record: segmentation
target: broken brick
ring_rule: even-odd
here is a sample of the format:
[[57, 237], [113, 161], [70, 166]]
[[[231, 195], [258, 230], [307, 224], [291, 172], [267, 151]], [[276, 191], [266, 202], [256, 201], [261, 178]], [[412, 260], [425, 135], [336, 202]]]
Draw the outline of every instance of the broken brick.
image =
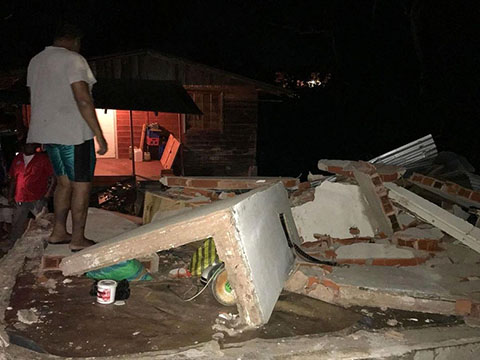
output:
[[456, 314], [463, 316], [465, 316], [470, 315], [470, 314], [472, 310], [472, 304], [471, 300], [465, 299], [457, 299], [455, 305], [455, 310]]
[[340, 290], [340, 286], [339, 286], [334, 282], [332, 280], [326, 279], [325, 278], [321, 280], [321, 284], [327, 287], [332, 289], [336, 292], [339, 292]]

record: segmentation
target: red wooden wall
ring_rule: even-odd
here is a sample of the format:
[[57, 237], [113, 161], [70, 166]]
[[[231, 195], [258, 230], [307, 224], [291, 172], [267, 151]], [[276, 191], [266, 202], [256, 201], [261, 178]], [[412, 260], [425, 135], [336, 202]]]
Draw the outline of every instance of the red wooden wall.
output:
[[[133, 122], [134, 144], [135, 147], [139, 147], [142, 128], [143, 124], [147, 124], [157, 123], [168, 130], [178, 139], [180, 139], [179, 114], [173, 113], [157, 113], [156, 116], [154, 112], [138, 111], [133, 111], [132, 115]], [[130, 136], [130, 112], [127, 110], [116, 110], [117, 132], [118, 158], [128, 158], [129, 154], [129, 147], [131, 143]]]

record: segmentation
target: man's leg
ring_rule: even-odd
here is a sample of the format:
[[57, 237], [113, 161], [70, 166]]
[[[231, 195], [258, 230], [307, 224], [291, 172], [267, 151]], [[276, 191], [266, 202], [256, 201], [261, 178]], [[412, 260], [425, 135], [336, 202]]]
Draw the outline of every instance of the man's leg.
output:
[[89, 200], [90, 196], [91, 182], [75, 182], [75, 181], [71, 183], [72, 185], [72, 198], [71, 202], [72, 218], [72, 241], [69, 247], [73, 250], [79, 250], [95, 244], [93, 241], [85, 238], [85, 228], [88, 211]]
[[96, 163], [94, 143], [93, 138], [75, 146], [74, 151], [74, 175], [72, 183], [72, 199], [71, 203], [72, 215], [72, 241], [70, 245], [70, 250], [80, 250], [84, 248], [96, 244], [93, 241], [85, 238], [85, 228], [88, 211], [90, 192], [94, 175], [95, 161]]
[[56, 144], [47, 144], [46, 149], [55, 173], [57, 181], [54, 197], [54, 228], [49, 239], [49, 243], [65, 243], [71, 241], [71, 235], [66, 232], [66, 222], [70, 206], [72, 190], [70, 178], [73, 171], [71, 163], [73, 158], [73, 146], [69, 146]]
[[72, 193], [72, 186], [70, 181], [66, 175], [57, 176], [57, 183], [54, 195], [54, 228], [49, 240], [50, 243], [63, 243], [71, 239], [71, 235], [67, 233], [66, 226], [67, 217], [69, 212], [70, 208]]

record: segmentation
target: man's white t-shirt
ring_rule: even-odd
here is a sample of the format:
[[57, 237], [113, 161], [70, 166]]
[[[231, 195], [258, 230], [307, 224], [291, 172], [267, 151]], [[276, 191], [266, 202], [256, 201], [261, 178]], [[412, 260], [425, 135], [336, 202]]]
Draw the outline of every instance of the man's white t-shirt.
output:
[[27, 84], [31, 93], [31, 116], [27, 141], [29, 143], [77, 145], [93, 138], [94, 134], [81, 115], [74, 98], [71, 84], [80, 81], [85, 81], [89, 86], [90, 90], [96, 80], [85, 58], [79, 54], [62, 47], [49, 46], [32, 58], [28, 67]]

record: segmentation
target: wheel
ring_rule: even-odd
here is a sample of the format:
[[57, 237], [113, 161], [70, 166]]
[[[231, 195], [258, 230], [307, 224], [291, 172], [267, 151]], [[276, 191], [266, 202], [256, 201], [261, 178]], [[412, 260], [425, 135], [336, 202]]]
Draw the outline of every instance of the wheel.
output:
[[225, 306], [232, 306], [236, 304], [236, 299], [234, 290], [231, 287], [227, 277], [227, 273], [224, 267], [217, 273], [211, 283], [211, 290], [214, 297], [219, 303]]

